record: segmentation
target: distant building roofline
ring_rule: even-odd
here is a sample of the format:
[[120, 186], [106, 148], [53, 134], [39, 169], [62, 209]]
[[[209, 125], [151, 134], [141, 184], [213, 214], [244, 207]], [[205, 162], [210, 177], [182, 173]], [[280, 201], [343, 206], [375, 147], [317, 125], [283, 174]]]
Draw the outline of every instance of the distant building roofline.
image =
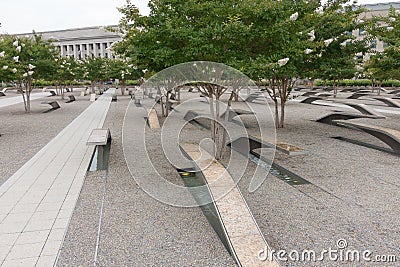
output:
[[372, 10], [386, 10], [391, 6], [393, 6], [395, 8], [400, 8], [400, 2], [384, 2], [380, 3], [368, 4], [361, 5], [367, 9]]
[[32, 32], [27, 33], [9, 34], [11, 35], [15, 35], [19, 36], [24, 35], [29, 35], [33, 34], [33, 31], [37, 34], [39, 35], [42, 34], [54, 33], [59, 32], [76, 31], [81, 30], [85, 30], [98, 29], [111, 27], [114, 28], [118, 27], [118, 25], [108, 25], [106, 26], [92, 26], [73, 28], [63, 29], [59, 30], [41, 31], [35, 31], [33, 30]]

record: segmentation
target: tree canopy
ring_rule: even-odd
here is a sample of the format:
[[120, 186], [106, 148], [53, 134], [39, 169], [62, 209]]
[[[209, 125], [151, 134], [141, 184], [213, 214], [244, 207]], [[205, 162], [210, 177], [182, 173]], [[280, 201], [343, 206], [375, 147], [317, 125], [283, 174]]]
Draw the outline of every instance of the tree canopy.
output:
[[[284, 0], [280, 1], [265, 0], [227, 1], [199, 0], [194, 1], [174, 0], [153, 0], [149, 2], [150, 12], [148, 16], [141, 15], [136, 7], [128, 0], [125, 6], [119, 9], [124, 16], [119, 25], [123, 40], [114, 47], [116, 51], [133, 60], [141, 69], [148, 68], [155, 72], [177, 64], [192, 61], [212, 61], [226, 64], [239, 70], [256, 80], [266, 77], [274, 91], [271, 95], [275, 103], [284, 106], [295, 78], [317, 77], [322, 74], [339, 79], [346, 78], [356, 71], [354, 57], [356, 52], [366, 52], [365, 43], [353, 40], [349, 33], [363, 25], [357, 18], [364, 10], [346, 0], [331, 0], [323, 4], [317, 0], [303, 1]], [[282, 122], [278, 122], [278, 127], [283, 127], [283, 115]]]

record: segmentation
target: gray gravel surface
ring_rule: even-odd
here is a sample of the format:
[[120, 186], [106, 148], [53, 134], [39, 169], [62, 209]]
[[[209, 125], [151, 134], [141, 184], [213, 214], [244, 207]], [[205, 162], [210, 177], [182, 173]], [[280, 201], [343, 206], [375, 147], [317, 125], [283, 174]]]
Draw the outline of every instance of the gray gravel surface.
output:
[[101, 203], [106, 172], [105, 171], [88, 172], [82, 189], [69, 226], [68, 233], [65, 238], [59, 257], [57, 264], [59, 266], [93, 266], [93, 262], [95, 253]]
[[[199, 208], [182, 208], [174, 207], [158, 202], [142, 191], [130, 174], [123, 156], [121, 136], [122, 127], [125, 111], [130, 99], [126, 97], [119, 96], [117, 104], [112, 102], [105, 126], [111, 128], [112, 141], [107, 188], [105, 199], [98, 256], [98, 266], [234, 266], [234, 262]], [[98, 225], [94, 220], [95, 215], [98, 211], [99, 196], [97, 187], [92, 194], [83, 192], [90, 192], [90, 188], [96, 184], [91, 179], [86, 179], [84, 189], [78, 203], [78, 209], [74, 212], [59, 261], [59, 266], [76, 265], [87, 266], [93, 251], [94, 229]], [[158, 167], [161, 173], [169, 175], [169, 178], [177, 183], [182, 183], [181, 179], [174, 168], [165, 160], [163, 154], [150, 152], [153, 161], [158, 162]], [[159, 133], [155, 132], [149, 141], [154, 140], [154, 147], [159, 143]], [[81, 242], [84, 250], [80, 251]], [[79, 209], [89, 203], [83, 210]], [[88, 229], [84, 235], [83, 229]]]
[[[263, 185], [255, 193], [249, 193], [247, 189], [255, 165], [251, 163], [239, 185], [266, 238], [275, 249], [298, 250], [312, 249], [319, 252], [330, 247], [336, 249], [336, 241], [342, 238], [347, 240], [349, 249], [370, 250], [375, 255], [382, 254], [400, 256], [400, 226], [398, 222], [400, 199], [398, 182], [400, 158], [390, 154], [345, 142], [332, 139], [333, 136], [341, 136], [383, 146], [387, 146], [370, 135], [359, 131], [314, 122], [314, 120], [337, 109], [315, 105], [309, 105], [291, 102], [287, 108], [287, 118], [285, 128], [277, 131], [278, 139], [295, 145], [307, 150], [308, 154], [301, 156], [287, 156], [278, 152], [275, 158], [276, 162], [306, 179], [313, 184], [293, 187], [269, 174]], [[357, 119], [361, 122], [400, 130], [400, 115], [385, 115], [389, 118], [385, 120]], [[364, 262], [358, 263], [326, 261], [315, 266], [395, 266], [395, 264], [371, 263]], [[303, 262], [289, 262], [287, 266], [309, 266]]]
[[[257, 174], [267, 178], [257, 191], [250, 193], [248, 187], [257, 166], [250, 162], [241, 180], [239, 186], [267, 241], [276, 250], [284, 249], [289, 252], [295, 250], [301, 252], [308, 249], [317, 252], [317, 259], [324, 249], [337, 249], [336, 242], [340, 239], [345, 239], [349, 246], [344, 250], [372, 251], [372, 257], [378, 255], [396, 255], [400, 261], [400, 224], [398, 224], [400, 199], [398, 182], [400, 158], [394, 155], [346, 142], [333, 139], [334, 136], [341, 136], [385, 147], [386, 145], [371, 135], [351, 129], [314, 122], [318, 118], [336, 111], [357, 112], [342, 108], [302, 104], [290, 101], [287, 107], [286, 128], [277, 130], [277, 139], [305, 149], [308, 153], [301, 156], [288, 156], [282, 153], [276, 153], [275, 162], [308, 180], [312, 184], [297, 186], [292, 186], [272, 175], [259, 170]], [[329, 261], [326, 256], [324, 261], [311, 262], [281, 262], [283, 266], [397, 266], [396, 263], [385, 263], [337, 261]], [[400, 114], [384, 113], [389, 118], [381, 120], [359, 119], [354, 121], [400, 130]], [[187, 131], [183, 131], [181, 140], [192, 141], [209, 137], [209, 133], [188, 125]], [[374, 108], [399, 112], [400, 109], [388, 108], [375, 101], [362, 99], [357, 102], [367, 104]], [[233, 160], [229, 170], [233, 176], [244, 171], [234, 167], [241, 165]], [[255, 120], [250, 116], [242, 116], [242, 120], [249, 126], [254, 126]], [[243, 103], [234, 103], [233, 108], [243, 108]], [[247, 161], [244, 157], [239, 160], [236, 154], [236, 160]], [[254, 134], [255, 130], [250, 128], [249, 133]]]

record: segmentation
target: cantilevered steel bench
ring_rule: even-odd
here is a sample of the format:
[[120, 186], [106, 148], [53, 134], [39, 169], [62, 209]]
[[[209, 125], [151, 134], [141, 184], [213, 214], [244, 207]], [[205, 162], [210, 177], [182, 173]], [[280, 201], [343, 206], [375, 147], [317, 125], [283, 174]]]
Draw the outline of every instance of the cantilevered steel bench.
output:
[[102, 146], [106, 145], [111, 138], [111, 134], [109, 129], [93, 129], [91, 133], [87, 142], [87, 145], [95, 145]]
[[245, 102], [254, 103], [255, 100], [261, 100], [266, 98], [260, 93], [253, 93], [251, 94], [244, 100]]
[[378, 126], [371, 125], [359, 123], [343, 121], [336, 121], [336, 124], [339, 125], [360, 130], [372, 135], [380, 140], [386, 144], [392, 149], [394, 153], [399, 154], [400, 154], [400, 131], [394, 129], [386, 128]]
[[318, 91], [310, 91], [303, 93], [302, 96], [308, 96], [315, 95], [320, 92]]
[[41, 104], [47, 104], [51, 106], [52, 108], [43, 112], [44, 113], [50, 112], [60, 108], [60, 106], [57, 101], [43, 101], [45, 102], [41, 102]]
[[383, 116], [368, 106], [364, 104], [351, 102], [349, 101], [335, 101], [335, 102], [346, 105], [357, 110], [362, 113], [362, 114], [375, 116], [383, 119], [383, 118], [387, 118], [384, 116]]
[[[235, 109], [230, 109], [228, 115], [228, 121], [232, 121], [234, 117], [242, 115], [254, 115], [254, 112], [248, 111], [249, 110]], [[223, 120], [225, 118], [226, 114], [226, 112], [225, 112], [220, 116]]]
[[355, 93], [353, 94], [346, 99], [357, 99], [364, 96], [368, 96], [372, 94], [369, 93]]
[[93, 129], [87, 141], [87, 145], [89, 146], [91, 145], [95, 145], [97, 149], [97, 155], [96, 160], [97, 164], [96, 169], [99, 170], [106, 170], [108, 165], [109, 151], [110, 146], [111, 142], [111, 133], [109, 129], [105, 129]]
[[311, 96], [313, 97], [309, 97], [301, 101], [300, 102], [300, 103], [311, 104], [315, 101], [319, 100], [323, 100], [326, 98], [317, 96]]
[[69, 100], [67, 101], [66, 102], [66, 103], [70, 103], [76, 101], [75, 96], [73, 95], [68, 95]]
[[400, 108], [400, 102], [397, 101], [393, 99], [384, 97], [374, 97], [373, 99], [380, 101], [387, 105], [387, 106], [392, 107]]
[[339, 120], [347, 120], [361, 118], [380, 119], [382, 119], [382, 116], [378, 116], [362, 114], [349, 113], [341, 112], [336, 112], [338, 113], [334, 113], [326, 115], [321, 118], [316, 120], [316, 122], [319, 122], [328, 124], [337, 125], [336, 121]]

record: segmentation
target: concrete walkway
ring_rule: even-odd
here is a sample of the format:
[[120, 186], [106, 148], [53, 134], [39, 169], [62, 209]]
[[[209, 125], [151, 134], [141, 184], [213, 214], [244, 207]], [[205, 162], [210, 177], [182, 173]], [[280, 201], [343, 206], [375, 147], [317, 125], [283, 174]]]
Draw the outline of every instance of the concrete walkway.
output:
[[115, 91], [110, 89], [63, 130], [30, 160], [23, 166], [0, 187], [0, 266], [52, 266], [55, 262], [83, 183], [86, 172], [95, 148], [94, 146], [87, 146], [86, 142], [93, 128], [102, 128], [111, 102], [111, 94]]
[[[19, 96], [6, 98], [4, 99], [0, 99], [0, 108], [5, 107], [16, 104], [23, 103], [23, 98], [20, 94]], [[51, 94], [48, 92], [43, 92], [39, 93], [32, 93], [31, 96], [31, 101], [34, 100], [50, 96]]]

